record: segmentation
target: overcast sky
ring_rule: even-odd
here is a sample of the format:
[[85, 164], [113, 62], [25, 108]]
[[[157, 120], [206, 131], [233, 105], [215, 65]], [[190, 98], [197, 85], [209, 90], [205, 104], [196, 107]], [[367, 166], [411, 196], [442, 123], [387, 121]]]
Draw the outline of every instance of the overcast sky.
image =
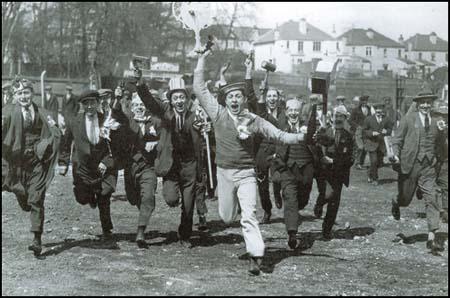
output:
[[274, 28], [278, 22], [279, 25], [291, 19], [296, 21], [305, 16], [307, 22], [330, 34], [332, 33], [333, 24], [335, 24], [337, 34], [343, 33], [351, 28], [353, 23], [354, 28], [371, 28], [395, 40], [402, 34], [406, 39], [417, 33], [428, 34], [434, 31], [441, 38], [448, 40], [448, 2], [257, 2], [257, 23], [258, 27]]

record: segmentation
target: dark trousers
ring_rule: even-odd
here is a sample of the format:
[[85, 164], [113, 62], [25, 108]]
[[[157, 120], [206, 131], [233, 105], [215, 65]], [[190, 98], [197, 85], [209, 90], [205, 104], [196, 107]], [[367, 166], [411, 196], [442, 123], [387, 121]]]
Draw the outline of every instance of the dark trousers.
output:
[[201, 176], [201, 181], [196, 181], [195, 186], [195, 203], [197, 207], [197, 214], [200, 216], [204, 216], [208, 211], [206, 204], [206, 195], [208, 187], [208, 178], [206, 174]]
[[369, 152], [370, 164], [368, 171], [368, 178], [369, 178], [375, 181], [378, 180], [378, 168], [381, 167], [383, 159], [383, 154], [380, 150], [376, 150], [376, 151]]
[[322, 206], [327, 205], [327, 209], [325, 217], [322, 226], [323, 231], [330, 232], [335, 222], [337, 215], [340, 203], [343, 184], [337, 178], [330, 175], [331, 176], [327, 176], [325, 184], [326, 184], [325, 188], [330, 187], [332, 192], [328, 192], [326, 196], [325, 195], [318, 200], [317, 205]]
[[181, 193], [181, 210], [182, 208], [181, 221], [178, 230], [181, 240], [185, 240], [189, 239], [192, 233], [193, 219], [193, 215], [195, 200], [194, 193], [195, 189], [196, 173], [196, 161], [188, 161], [186, 162], [177, 162], [168, 174], [168, 175], [163, 178], [163, 195], [166, 202], [169, 206], [176, 206], [179, 201], [179, 193]]
[[24, 191], [15, 192], [19, 204], [24, 211], [30, 211], [31, 232], [42, 233], [44, 220], [44, 204], [46, 188], [42, 178], [46, 171], [41, 162], [35, 157], [23, 161], [21, 169], [20, 182], [23, 185]]
[[89, 203], [96, 203], [99, 209], [99, 213], [102, 229], [107, 232], [113, 228], [110, 211], [110, 203], [111, 193], [103, 193], [98, 188], [91, 185], [88, 185], [78, 180], [75, 182], [74, 180], [74, 192], [76, 201], [82, 205], [85, 205]]
[[303, 208], [308, 204], [310, 192], [311, 192], [314, 174], [314, 166], [310, 163], [300, 168], [296, 165], [281, 174], [281, 186], [283, 191], [284, 209], [284, 214], [286, 229], [288, 232], [292, 231], [297, 233], [299, 224], [299, 206], [303, 206]]
[[437, 193], [438, 199], [441, 204], [441, 209], [448, 209], [448, 162], [447, 160], [441, 164], [437, 170], [437, 178], [436, 182], [437, 188]]
[[138, 163], [134, 163], [129, 167], [125, 167], [124, 172], [125, 188], [128, 200], [132, 205], [136, 205], [139, 210], [138, 226], [147, 226], [151, 216], [155, 208], [155, 194], [157, 186], [157, 177], [153, 167], [140, 165], [140, 169]]
[[411, 202], [417, 188], [419, 188], [425, 203], [427, 222], [429, 231], [433, 231], [439, 228], [440, 214], [440, 204], [435, 194], [435, 190], [436, 172], [435, 165], [426, 158], [420, 162], [416, 160], [410, 173], [406, 174], [399, 173], [398, 180], [398, 194], [394, 201], [401, 207], [407, 207]]
[[[269, 169], [268, 168], [264, 169], [258, 169], [258, 189], [260, 198], [261, 206], [265, 212], [271, 214], [272, 207], [272, 203], [270, 199], [269, 182], [270, 184], [269, 173]], [[273, 187], [273, 191], [275, 198], [281, 198], [281, 184], [276, 182], [272, 182]]]
[[362, 149], [358, 148], [354, 151], [356, 152], [356, 157], [355, 159], [359, 165], [363, 166], [365, 161], [366, 155], [367, 153], [365, 149]]
[[[326, 177], [325, 174], [327, 173], [322, 170], [318, 170], [316, 173], [314, 178], [315, 178], [317, 185], [318, 193], [318, 197], [316, 203], [321, 202], [325, 200], [326, 192]], [[299, 206], [299, 209], [301, 210], [306, 206]]]

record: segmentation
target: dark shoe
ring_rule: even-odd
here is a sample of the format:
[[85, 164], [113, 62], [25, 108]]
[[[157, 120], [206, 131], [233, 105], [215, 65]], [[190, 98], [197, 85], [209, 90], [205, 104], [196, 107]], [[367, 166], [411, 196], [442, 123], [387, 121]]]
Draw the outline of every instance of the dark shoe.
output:
[[434, 240], [428, 240], [426, 244], [427, 249], [430, 249], [433, 254], [437, 252], [441, 252], [445, 250], [444, 249], [443, 245], [437, 242], [436, 239]]
[[208, 229], [208, 227], [206, 221], [206, 217], [204, 216], [199, 216], [199, 219], [198, 230], [203, 231]]
[[263, 218], [261, 222], [263, 224], [268, 224], [270, 222], [271, 214], [271, 213], [264, 212], [264, 214]]
[[281, 209], [283, 204], [282, 202], [282, 198], [281, 195], [277, 195], [276, 197], [275, 195], [275, 204], [278, 209]]
[[400, 220], [400, 208], [398, 204], [394, 202], [392, 202], [392, 206], [391, 210], [392, 216], [393, 216], [395, 220]]
[[317, 218], [321, 218], [323, 213], [323, 206], [318, 204], [317, 203], [314, 207], [314, 214], [316, 217]]
[[103, 241], [108, 241], [113, 239], [113, 235], [111, 231], [112, 230], [103, 230], [102, 237], [101, 237]]
[[288, 246], [292, 249], [296, 249], [298, 245], [298, 241], [296, 237], [296, 233], [290, 233], [288, 237]]
[[35, 256], [39, 256], [42, 250], [42, 246], [40, 241], [36, 239], [34, 239], [31, 245], [28, 246], [28, 249], [32, 251], [33, 251]]
[[333, 239], [333, 237], [331, 231], [331, 230], [326, 229], [322, 229], [322, 235], [324, 240], [329, 241], [332, 239]]
[[262, 258], [260, 257], [252, 257], [250, 258], [250, 262], [249, 273], [251, 273], [253, 275], [258, 276], [260, 273], [260, 266], [262, 262]]
[[147, 243], [145, 241], [145, 233], [144, 235], [145, 228], [143, 228], [139, 227], [137, 232], [136, 241], [138, 247], [141, 248], [145, 248], [147, 247]]

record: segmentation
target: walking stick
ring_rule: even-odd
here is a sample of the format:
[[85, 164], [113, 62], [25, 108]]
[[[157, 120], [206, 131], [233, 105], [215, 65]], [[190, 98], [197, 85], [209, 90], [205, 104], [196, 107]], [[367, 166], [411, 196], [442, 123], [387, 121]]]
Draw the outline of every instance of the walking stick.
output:
[[46, 73], [46, 70], [44, 70], [41, 74], [40, 78], [41, 82], [41, 98], [42, 108], [44, 108], [44, 103], [45, 99], [44, 94], [45, 96], [44, 89], [44, 77]]
[[[203, 135], [205, 139], [207, 152], [208, 167], [209, 179], [211, 189], [213, 189], [214, 188], [213, 181], [212, 167], [210, 150], [210, 146], [209, 141], [208, 132], [204, 131]], [[208, 122], [206, 117], [204, 117], [205, 124], [206, 126]]]

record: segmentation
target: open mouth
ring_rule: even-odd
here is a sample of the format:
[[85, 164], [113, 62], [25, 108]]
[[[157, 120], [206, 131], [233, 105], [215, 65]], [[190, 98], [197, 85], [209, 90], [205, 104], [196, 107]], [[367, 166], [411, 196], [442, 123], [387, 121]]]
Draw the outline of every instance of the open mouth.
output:
[[234, 104], [234, 103], [230, 105], [231, 110], [235, 112], [239, 110], [239, 105], [238, 104]]

